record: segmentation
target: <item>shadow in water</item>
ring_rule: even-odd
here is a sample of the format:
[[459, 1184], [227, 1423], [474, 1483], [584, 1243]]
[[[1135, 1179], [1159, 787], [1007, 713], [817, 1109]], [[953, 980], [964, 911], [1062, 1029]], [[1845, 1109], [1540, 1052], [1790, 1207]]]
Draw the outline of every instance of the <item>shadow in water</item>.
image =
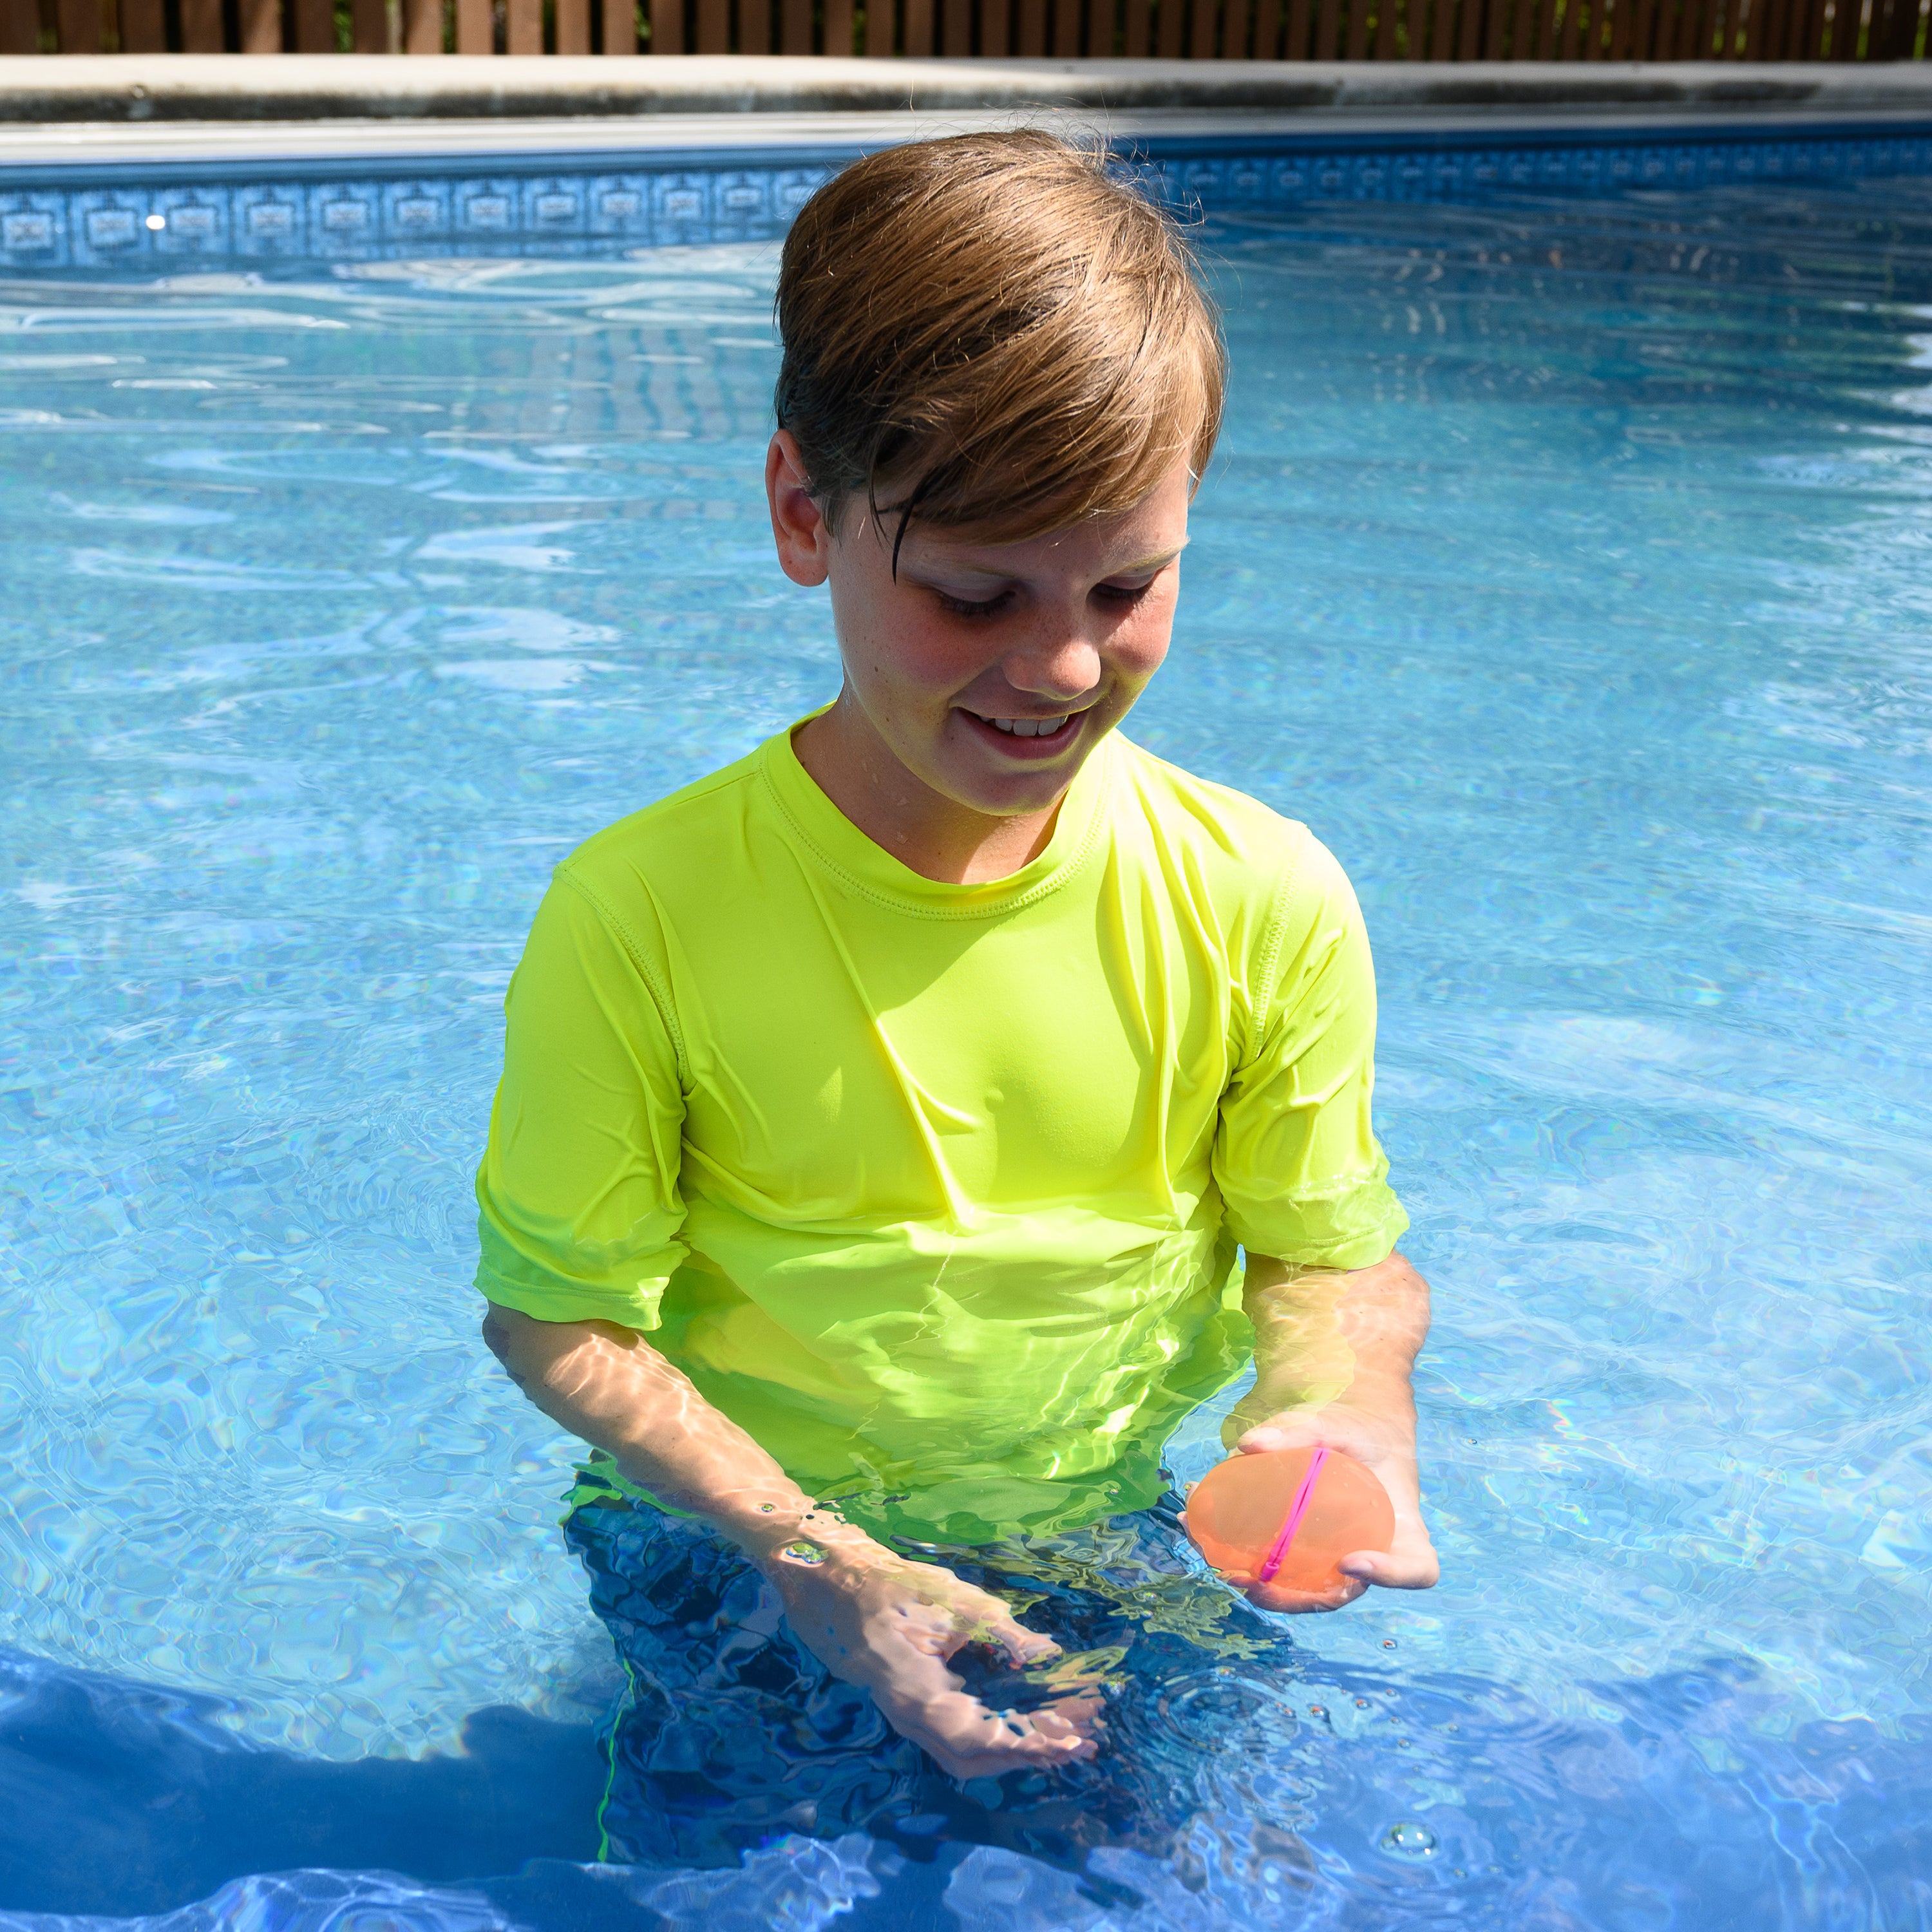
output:
[[313, 1868], [384, 1870], [433, 1882], [517, 1870], [529, 1860], [590, 1861], [598, 1851], [596, 1816], [605, 1772], [590, 1727], [549, 1722], [514, 1707], [484, 1708], [467, 1719], [460, 1754], [333, 1763], [249, 1743], [212, 1721], [217, 1701], [59, 1666], [0, 1649], [0, 1910], [126, 1916], [163, 1912], [205, 1897], [238, 1876]]

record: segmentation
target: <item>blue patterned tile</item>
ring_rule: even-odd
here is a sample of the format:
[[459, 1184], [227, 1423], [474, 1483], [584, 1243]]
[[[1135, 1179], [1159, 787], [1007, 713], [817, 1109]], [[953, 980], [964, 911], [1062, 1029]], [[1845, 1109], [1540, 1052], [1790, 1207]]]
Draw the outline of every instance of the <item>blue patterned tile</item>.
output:
[[307, 200], [299, 187], [278, 183], [245, 184], [232, 189], [230, 196], [230, 232], [236, 253], [247, 256], [286, 255], [302, 253], [307, 247]]
[[[776, 237], [832, 170], [825, 163], [710, 168], [686, 159], [674, 167], [599, 172], [552, 164], [550, 172], [200, 183], [153, 188], [55, 185], [0, 193], [0, 263], [95, 266], [190, 255], [368, 259], [386, 254], [586, 255], [624, 244], [698, 244]], [[1121, 157], [1117, 171], [1189, 219], [1222, 208], [1290, 208], [1309, 201], [1485, 202], [1499, 194], [1678, 190], [1729, 183], [1856, 180], [1888, 173], [1932, 174], [1932, 135], [1893, 134], [1863, 140], [1767, 133], [1762, 140], [1552, 143], [1433, 149], [1417, 143], [1244, 156], [1226, 153]]]
[[64, 196], [40, 192], [0, 195], [0, 259], [10, 266], [64, 266], [68, 238], [68, 209]]
[[416, 248], [425, 242], [446, 240], [452, 230], [452, 184], [445, 179], [390, 182], [382, 185], [380, 202], [381, 233], [387, 243], [404, 248]]
[[224, 186], [160, 189], [152, 195], [149, 213], [144, 224], [152, 237], [152, 246], [158, 254], [210, 254], [223, 256], [230, 252], [230, 190]]
[[308, 226], [310, 252], [325, 257], [367, 256], [379, 249], [381, 237], [378, 184], [338, 181], [310, 186], [308, 194]]

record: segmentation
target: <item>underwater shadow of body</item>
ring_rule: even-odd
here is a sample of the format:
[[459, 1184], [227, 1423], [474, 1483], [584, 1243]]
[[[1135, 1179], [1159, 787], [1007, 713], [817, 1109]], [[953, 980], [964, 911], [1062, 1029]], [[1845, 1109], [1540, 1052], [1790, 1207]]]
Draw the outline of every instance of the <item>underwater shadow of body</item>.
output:
[[220, 1700], [92, 1673], [0, 1648], [0, 1910], [130, 1916], [163, 1912], [206, 1897], [229, 1880], [249, 1874], [318, 1867], [383, 1870], [430, 1882], [514, 1870], [532, 1858], [588, 1862], [598, 1852], [596, 1813], [606, 1772], [592, 1727], [552, 1722], [511, 1706], [484, 1708], [466, 1720], [460, 1754], [333, 1762], [250, 1743], [211, 1720]]

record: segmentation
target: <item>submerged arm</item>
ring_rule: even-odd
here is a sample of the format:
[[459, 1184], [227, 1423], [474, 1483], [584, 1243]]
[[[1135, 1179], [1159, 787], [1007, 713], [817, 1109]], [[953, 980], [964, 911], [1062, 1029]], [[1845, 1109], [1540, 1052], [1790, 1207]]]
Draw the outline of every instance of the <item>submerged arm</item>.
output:
[[[1050, 1766], [1093, 1754], [1085, 1706], [1049, 1707], [1027, 1717], [994, 1712], [964, 1693], [946, 1661], [970, 1641], [998, 1644], [1016, 1666], [1051, 1657], [1058, 1646], [1018, 1624], [1004, 1603], [936, 1565], [912, 1562], [814, 1504], [754, 1438], [704, 1398], [687, 1377], [637, 1333], [607, 1322], [547, 1322], [492, 1304], [484, 1326], [484, 1340], [532, 1402], [561, 1426], [612, 1455], [622, 1473], [665, 1503], [708, 1520], [775, 1584], [794, 1634], [836, 1676], [868, 1689], [889, 1722], [958, 1778], [998, 1774], [1030, 1764]], [[812, 1545], [812, 1560], [801, 1562], [787, 1548]]]
[[1420, 1514], [1412, 1367], [1430, 1328], [1430, 1288], [1422, 1276], [1398, 1253], [1378, 1264], [1358, 1270], [1298, 1270], [1270, 1257], [1249, 1256], [1243, 1300], [1256, 1332], [1256, 1382], [1224, 1426], [1224, 1440], [1245, 1454], [1323, 1444], [1354, 1456], [1381, 1480], [1395, 1509], [1396, 1532], [1391, 1551], [1356, 1552], [1341, 1560], [1347, 1582], [1328, 1593], [1310, 1594], [1265, 1584], [1252, 1586], [1247, 1594], [1268, 1608], [1297, 1610], [1336, 1609], [1370, 1586], [1424, 1588], [1436, 1582], [1440, 1568]]

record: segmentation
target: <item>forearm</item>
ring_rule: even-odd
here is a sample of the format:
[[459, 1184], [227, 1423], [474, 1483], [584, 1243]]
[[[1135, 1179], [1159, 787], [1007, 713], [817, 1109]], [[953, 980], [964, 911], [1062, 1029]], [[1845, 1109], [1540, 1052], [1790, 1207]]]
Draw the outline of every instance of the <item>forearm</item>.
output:
[[1336, 1402], [1376, 1412], [1414, 1429], [1412, 1367], [1430, 1328], [1430, 1291], [1426, 1282], [1400, 1255], [1394, 1253], [1378, 1264], [1351, 1272], [1294, 1269], [1270, 1257], [1249, 1257], [1243, 1302], [1256, 1334], [1256, 1385], [1246, 1408], [1270, 1414], [1320, 1408]]
[[493, 1304], [482, 1330], [486, 1342], [532, 1403], [560, 1426], [612, 1456], [621, 1472], [667, 1504], [705, 1517], [758, 1561], [806, 1528], [815, 1536], [842, 1531], [834, 1519], [813, 1519], [814, 1503], [753, 1437], [704, 1400], [684, 1374], [632, 1331], [604, 1322], [545, 1322]]
[[1426, 1588], [1437, 1581], [1440, 1568], [1422, 1517], [1412, 1371], [1430, 1325], [1430, 1289], [1420, 1276], [1396, 1254], [1375, 1266], [1349, 1272], [1294, 1270], [1266, 1258], [1250, 1257], [1244, 1303], [1256, 1330], [1256, 1382], [1223, 1427], [1227, 1445], [1250, 1454], [1323, 1446], [1352, 1456], [1381, 1481], [1394, 1511], [1393, 1540], [1384, 1547], [1352, 1552], [1340, 1564], [1345, 1580], [1328, 1592], [1309, 1594], [1270, 1585], [1250, 1585], [1248, 1594], [1266, 1608], [1294, 1610], [1336, 1609], [1368, 1585]]

